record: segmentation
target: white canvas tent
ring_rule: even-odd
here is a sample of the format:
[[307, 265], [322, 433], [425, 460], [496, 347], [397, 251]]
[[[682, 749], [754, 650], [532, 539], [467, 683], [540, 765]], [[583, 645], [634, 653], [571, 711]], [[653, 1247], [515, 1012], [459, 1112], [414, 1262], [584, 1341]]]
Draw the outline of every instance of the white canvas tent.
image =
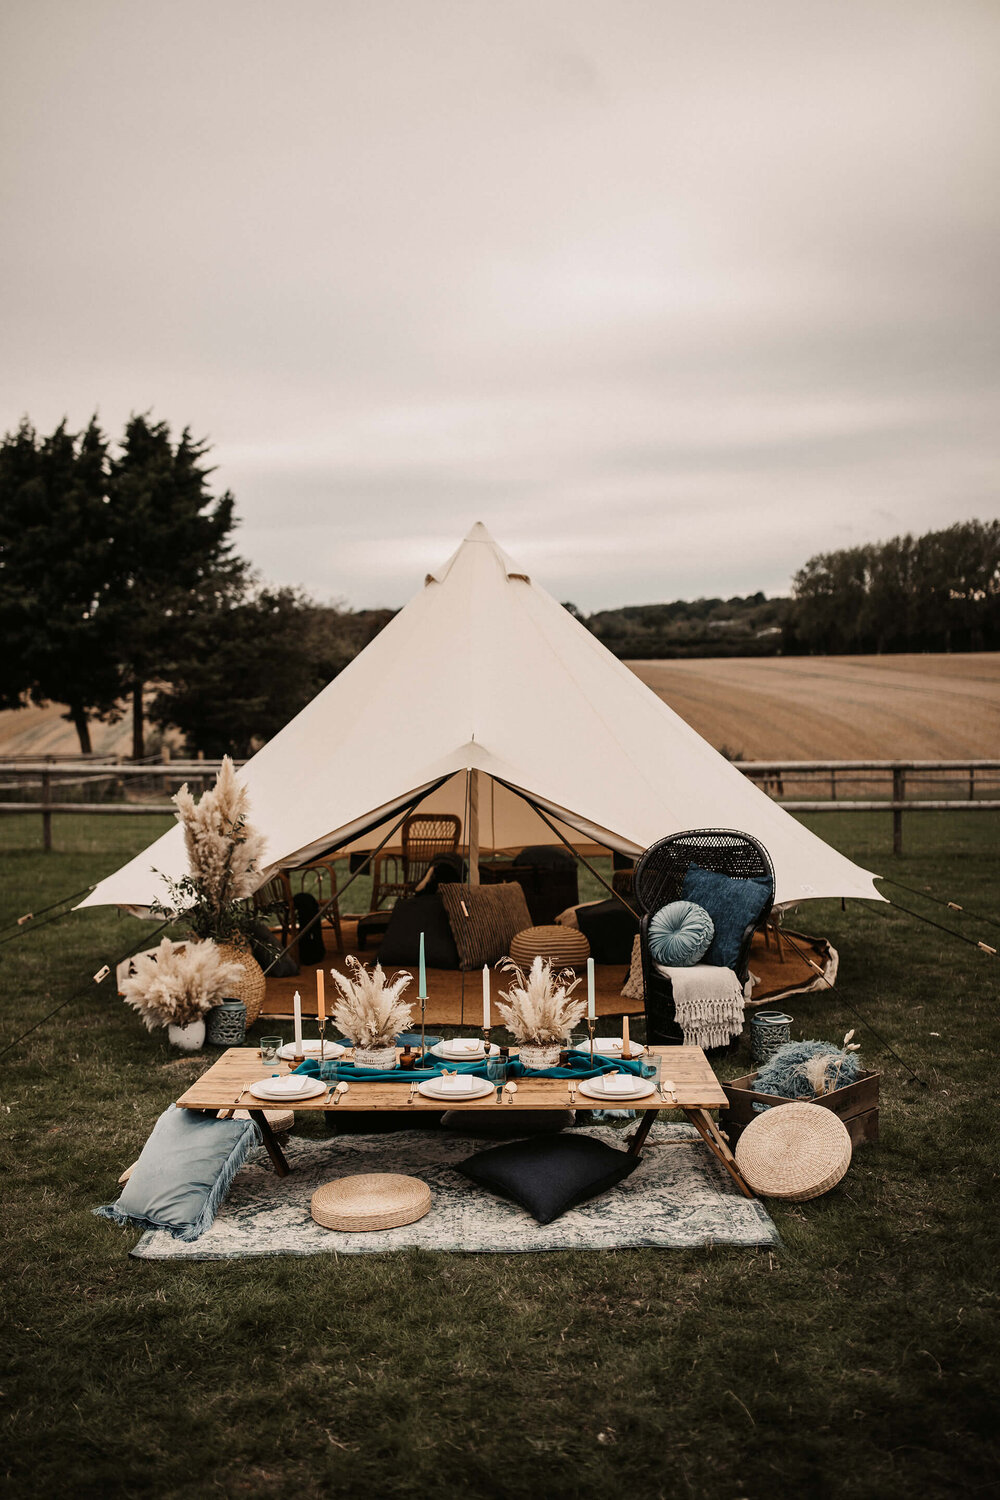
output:
[[[684, 722], [559, 604], [509, 559], [482, 525], [476, 525], [448, 561], [367, 648], [242, 769], [254, 825], [265, 835], [268, 868], [292, 868], [329, 851], [376, 847], [408, 805], [457, 811], [467, 830], [470, 790], [478, 790], [480, 849], [516, 850], [526, 844], [556, 842], [550, 829], [519, 794], [527, 794], [575, 843], [637, 854], [661, 836], [696, 827], [727, 827], [752, 833], [766, 846], [775, 866], [777, 904], [824, 896], [880, 899], [871, 875], [828, 846], [767, 797]], [[98, 886], [81, 905], [113, 904], [142, 909], [165, 894], [161, 873], [177, 878], [187, 869], [181, 830], [175, 827]]]

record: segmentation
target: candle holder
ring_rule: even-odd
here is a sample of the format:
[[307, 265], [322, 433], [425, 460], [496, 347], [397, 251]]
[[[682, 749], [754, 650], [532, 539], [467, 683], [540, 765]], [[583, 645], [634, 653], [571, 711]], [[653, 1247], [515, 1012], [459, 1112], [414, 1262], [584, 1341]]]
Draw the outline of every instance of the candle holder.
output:
[[425, 1030], [426, 1012], [426, 995], [420, 995], [421, 1015], [420, 1030], [420, 1044], [421, 1058], [425, 1058], [426, 1052]]
[[592, 1068], [594, 1065], [594, 1035], [596, 1022], [596, 1018], [588, 1018], [586, 1023], [588, 1032], [589, 1040], [590, 1062]]
[[482, 1028], [484, 1051], [484, 1055], [487, 1061], [489, 1060], [491, 1043], [490, 1040], [491, 1026], [485, 1025]]

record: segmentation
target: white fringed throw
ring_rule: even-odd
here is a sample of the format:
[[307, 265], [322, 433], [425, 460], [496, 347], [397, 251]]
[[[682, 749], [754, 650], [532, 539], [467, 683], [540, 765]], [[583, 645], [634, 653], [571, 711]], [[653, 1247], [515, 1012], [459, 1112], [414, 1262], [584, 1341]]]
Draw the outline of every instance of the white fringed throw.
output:
[[682, 967], [657, 965], [657, 972], [670, 980], [673, 991], [676, 1021], [683, 1031], [685, 1043], [706, 1049], [724, 1046], [742, 1030], [744, 1019], [744, 990], [735, 973], [729, 968], [705, 965]]

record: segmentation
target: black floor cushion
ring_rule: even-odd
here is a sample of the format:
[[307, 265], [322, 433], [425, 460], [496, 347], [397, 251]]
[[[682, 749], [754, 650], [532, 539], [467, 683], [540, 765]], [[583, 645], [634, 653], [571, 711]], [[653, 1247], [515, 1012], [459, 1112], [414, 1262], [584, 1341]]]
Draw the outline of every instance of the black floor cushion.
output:
[[459, 969], [459, 957], [448, 916], [440, 893], [435, 891], [419, 894], [396, 902], [387, 928], [378, 951], [378, 961], [384, 965], [414, 965], [418, 963], [420, 934], [425, 936], [425, 962], [429, 969]]
[[639, 1159], [588, 1136], [553, 1135], [507, 1144], [476, 1154], [459, 1164], [458, 1169], [472, 1181], [520, 1204], [541, 1224], [551, 1223], [571, 1208], [609, 1189], [630, 1175], [639, 1164]]

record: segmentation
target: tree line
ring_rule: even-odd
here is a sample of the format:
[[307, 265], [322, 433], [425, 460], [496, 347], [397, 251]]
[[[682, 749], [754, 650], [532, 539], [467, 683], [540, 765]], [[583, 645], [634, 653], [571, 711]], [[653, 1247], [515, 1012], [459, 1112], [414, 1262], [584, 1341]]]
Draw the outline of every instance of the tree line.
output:
[[[232, 493], [212, 494], [206, 444], [185, 429], [174, 439], [167, 424], [139, 414], [127, 422], [120, 440], [112, 444], [94, 419], [78, 434], [62, 423], [46, 437], [25, 420], [0, 445], [0, 708], [53, 701], [65, 705], [84, 753], [91, 751], [90, 723], [119, 719], [131, 704], [134, 758], [145, 755], [147, 730], [179, 732], [186, 751], [246, 756], [284, 725], [372, 639], [395, 612], [321, 605], [299, 589], [265, 585], [235, 550], [236, 507]], [[571, 604], [566, 607], [618, 656], [626, 658], [1000, 649], [1000, 521], [969, 521], [918, 537], [908, 536], [813, 556], [795, 576], [791, 598], [742, 596], [627, 607], [584, 615]]]
[[0, 446], [0, 707], [19, 707], [29, 702], [65, 704], [83, 753], [91, 752], [90, 723], [119, 720], [130, 702], [134, 758], [144, 756], [147, 727], [179, 729], [188, 750], [244, 756], [276, 732], [363, 648], [391, 616], [392, 611], [355, 611], [317, 604], [300, 590], [263, 585], [234, 549], [235, 503], [231, 493], [211, 494], [205, 445], [184, 429], [175, 440], [167, 424], [140, 414], [129, 419], [119, 443], [112, 444], [94, 419], [78, 434], [63, 424], [44, 437], [26, 419]]
[[890, 540], [816, 555], [796, 574], [784, 624], [783, 650], [788, 653], [860, 654], [1000, 649], [1000, 521], [972, 520], [919, 536], [903, 535]]

